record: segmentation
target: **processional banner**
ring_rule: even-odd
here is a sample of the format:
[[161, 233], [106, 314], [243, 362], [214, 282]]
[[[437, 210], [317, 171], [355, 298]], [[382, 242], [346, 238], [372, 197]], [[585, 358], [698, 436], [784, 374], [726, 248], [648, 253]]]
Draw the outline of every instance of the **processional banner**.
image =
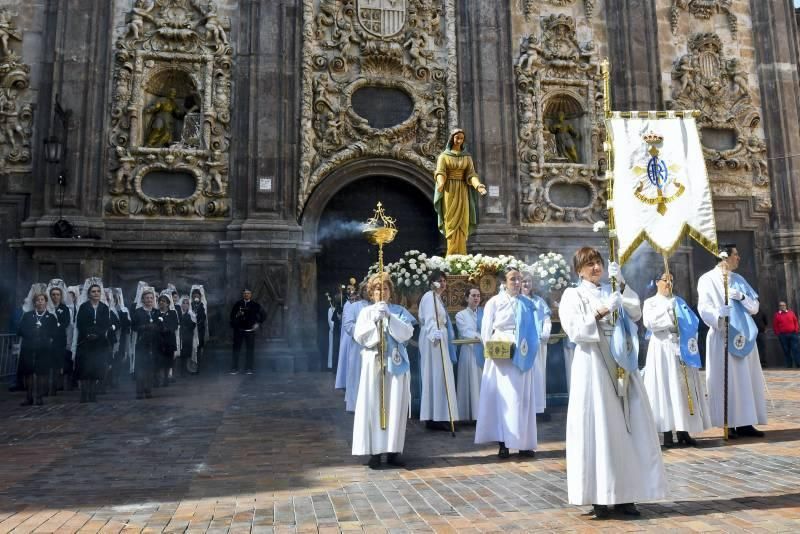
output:
[[646, 114], [613, 112], [607, 121], [613, 150], [613, 167], [609, 178], [613, 179], [613, 197], [609, 203], [619, 248], [618, 253], [620, 264], [625, 263], [640, 244], [646, 240], [662, 255], [669, 256], [678, 246], [684, 234], [688, 234], [713, 254], [717, 255], [717, 240], [712, 200], [705, 163], [696, 123], [690, 112], [678, 114], [674, 112]]

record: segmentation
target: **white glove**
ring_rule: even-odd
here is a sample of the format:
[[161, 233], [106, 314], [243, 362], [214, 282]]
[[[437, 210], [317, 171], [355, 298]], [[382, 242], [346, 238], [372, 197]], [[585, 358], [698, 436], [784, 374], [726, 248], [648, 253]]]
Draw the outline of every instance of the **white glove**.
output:
[[728, 295], [730, 300], [740, 301], [744, 299], [746, 297], [745, 296], [740, 290], [736, 289], [730, 289]]
[[722, 305], [719, 309], [719, 317], [722, 318], [729, 317], [731, 312], [731, 306], [727, 305]]
[[433, 331], [429, 337], [429, 340], [433, 343], [441, 342], [441, 341], [443, 337], [442, 331], [438, 329], [437, 329]]
[[617, 311], [622, 305], [622, 296], [619, 291], [615, 291], [610, 295], [606, 298], [604, 304], [607, 309], [611, 312]]
[[608, 268], [608, 273], [609, 277], [615, 278], [619, 284], [625, 284], [625, 280], [622, 274], [620, 265], [616, 262], [610, 262]]
[[373, 311], [374, 320], [377, 321], [389, 317], [389, 311], [387, 303], [383, 302], [378, 302]]
[[163, 322], [164, 322], [164, 321], [163, 317], [158, 317], [158, 321]]
[[111, 326], [111, 330], [114, 331], [116, 330], [116, 326], [112, 324]]

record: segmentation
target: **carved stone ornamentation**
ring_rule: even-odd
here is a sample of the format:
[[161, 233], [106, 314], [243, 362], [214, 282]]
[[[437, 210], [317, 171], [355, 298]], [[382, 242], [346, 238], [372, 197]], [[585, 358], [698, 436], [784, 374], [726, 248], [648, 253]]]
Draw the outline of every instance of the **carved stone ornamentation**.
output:
[[28, 92], [30, 81], [30, 67], [22, 62], [20, 56], [11, 48], [21, 44], [22, 37], [10, 12], [5, 9], [0, 9], [0, 173], [21, 172], [30, 172], [31, 160], [31, 145], [33, 109]]
[[[701, 112], [697, 122], [702, 134], [704, 154], [711, 174], [713, 190], [720, 194], [751, 196], [768, 195], [768, 178], [766, 158], [766, 145], [760, 135], [760, 113], [753, 103], [748, 85], [748, 75], [738, 59], [725, 57], [719, 36], [713, 33], [698, 33], [690, 38], [687, 53], [674, 62], [672, 73], [673, 85], [671, 107], [675, 109], [696, 109]], [[754, 185], [760, 192], [755, 193], [752, 189]]]
[[676, 35], [681, 11], [687, 11], [696, 18], [707, 20], [717, 14], [724, 14], [728, 22], [731, 33], [735, 36], [738, 29], [738, 22], [735, 14], [732, 10], [732, 6], [733, 0], [672, 0], [670, 12], [670, 22], [672, 33]]
[[518, 109], [518, 146], [523, 224], [562, 223], [591, 223], [605, 216], [606, 190], [603, 172], [599, 171], [599, 164], [603, 159], [602, 144], [605, 134], [603, 119], [603, 82], [592, 42], [581, 43], [577, 41], [574, 18], [564, 15], [551, 15], [541, 20], [541, 36], [530, 35], [523, 38], [515, 69]]
[[[106, 215], [132, 217], [176, 217], [199, 218], [228, 216], [230, 204], [228, 190], [231, 107], [231, 71], [233, 54], [229, 39], [230, 19], [220, 16], [213, 1], [185, 0], [136, 0], [121, 34], [116, 41], [111, 115], [110, 144], [105, 207]], [[154, 184], [143, 188], [143, 182]], [[169, 185], [174, 181], [182, 187]]]
[[[536, 4], [542, 2], [535, 0], [524, 0], [523, 7], [526, 20], [529, 21], [536, 14]], [[594, 9], [595, 0], [583, 0], [584, 8], [587, 20], [592, 17]], [[575, 4], [577, 0], [544, 0], [545, 2], [555, 6], [562, 7]]]
[[[298, 215], [302, 211], [313, 189], [333, 170], [352, 159], [372, 156], [402, 159], [432, 173], [436, 156], [446, 142], [448, 130], [457, 126], [457, 80], [454, 0], [303, 0], [303, 73], [301, 158]], [[381, 100], [392, 98], [392, 103], [381, 106]]]

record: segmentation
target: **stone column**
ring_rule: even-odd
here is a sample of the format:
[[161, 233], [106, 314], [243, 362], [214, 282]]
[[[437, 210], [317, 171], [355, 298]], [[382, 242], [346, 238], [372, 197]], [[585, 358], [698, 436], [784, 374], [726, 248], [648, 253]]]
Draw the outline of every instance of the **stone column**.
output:
[[605, 14], [607, 26], [608, 52], [612, 68], [612, 101], [614, 110], [641, 110], [662, 109], [663, 98], [662, 94], [658, 39], [658, 24], [656, 18], [656, 8], [654, 0], [605, 0]]
[[[793, 4], [790, 0], [750, 0], [750, 6], [760, 88], [762, 102], [770, 102], [775, 104], [762, 107], [763, 123], [768, 151], [773, 207], [771, 223], [771, 239], [769, 243], [767, 263], [773, 265], [774, 287], [777, 299], [787, 298], [795, 310], [800, 304], [800, 196], [800, 160], [797, 155], [800, 151], [800, 89], [798, 82], [797, 26]], [[762, 301], [771, 311], [776, 303], [766, 302]]]
[[480, 202], [480, 225], [472, 247], [489, 242], [508, 240], [508, 235], [502, 236], [497, 233], [519, 221], [518, 187], [514, 113], [514, 78], [512, 58], [510, 7], [501, 8], [495, 3], [482, 0], [458, 0], [457, 5], [457, 36], [460, 122], [467, 135], [467, 143], [475, 161], [477, 171], [488, 188], [499, 187], [499, 197], [485, 196]]

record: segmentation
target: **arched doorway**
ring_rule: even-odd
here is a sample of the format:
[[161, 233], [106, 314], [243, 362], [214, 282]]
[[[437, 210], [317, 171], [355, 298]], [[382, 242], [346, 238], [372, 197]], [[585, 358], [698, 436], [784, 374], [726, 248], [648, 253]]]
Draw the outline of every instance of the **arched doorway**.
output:
[[339, 287], [351, 277], [361, 281], [371, 264], [377, 261], [377, 247], [368, 243], [356, 226], [371, 217], [378, 201], [382, 202], [388, 214], [397, 220], [398, 234], [394, 241], [383, 249], [386, 263], [394, 261], [405, 251], [412, 249], [439, 254], [443, 253], [443, 242], [438, 231], [432, 203], [432, 178], [412, 165], [394, 160], [368, 160], [338, 169], [324, 180], [313, 193], [304, 211], [303, 224], [307, 238], [320, 246], [317, 258], [318, 336], [322, 368], [326, 368], [328, 339], [326, 292], [338, 301]]

